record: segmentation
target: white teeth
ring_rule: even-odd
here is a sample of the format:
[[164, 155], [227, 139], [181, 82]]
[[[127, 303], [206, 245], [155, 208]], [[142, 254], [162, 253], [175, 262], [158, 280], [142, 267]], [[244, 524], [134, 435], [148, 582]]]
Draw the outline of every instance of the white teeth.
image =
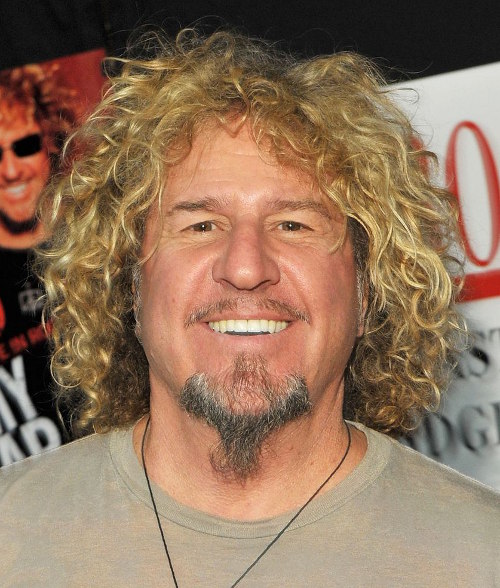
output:
[[261, 321], [257, 319], [258, 320], [248, 320], [247, 323], [247, 330], [248, 332], [257, 333], [261, 332]]
[[18, 184], [13, 186], [9, 186], [5, 188], [8, 193], [13, 196], [18, 196], [24, 193], [27, 188], [27, 183], [22, 183], [24, 184]]
[[237, 332], [248, 332], [248, 321], [246, 320], [235, 320], [234, 323], [234, 331]]
[[213, 321], [208, 323], [210, 328], [217, 332], [235, 334], [233, 333], [241, 334], [245, 333], [256, 334], [262, 334], [277, 333], [283, 330], [288, 326], [288, 322], [284, 321], [278, 321], [262, 319], [228, 319], [230, 320]]

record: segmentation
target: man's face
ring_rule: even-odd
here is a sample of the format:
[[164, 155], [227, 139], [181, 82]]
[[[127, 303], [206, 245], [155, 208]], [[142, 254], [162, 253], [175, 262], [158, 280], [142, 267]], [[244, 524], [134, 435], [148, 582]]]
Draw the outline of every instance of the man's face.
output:
[[[362, 333], [354, 256], [349, 239], [332, 252], [342, 234], [342, 220], [333, 205], [307, 178], [288, 168], [279, 167], [269, 154], [262, 155], [244, 127], [235, 138], [222, 129], [200, 132], [188, 157], [169, 172], [161, 211], [150, 213], [142, 253], [153, 252], [143, 268], [140, 292], [140, 334], [150, 367], [152, 399], [164, 393], [177, 397], [189, 377], [200, 373], [225, 392], [239, 386], [241, 396], [223, 400], [231, 411], [255, 414], [266, 410], [267, 395], [253, 394], [252, 385], [261, 383], [262, 375], [276, 383], [274, 390], [285, 389], [280, 383], [292, 377], [305, 380], [312, 404], [329, 409], [342, 390], [343, 373], [356, 339]], [[241, 375], [250, 384], [240, 386]]]
[[[0, 122], [0, 146], [2, 150], [0, 164], [0, 213], [4, 220], [5, 228], [12, 227], [12, 232], [16, 234], [16, 226], [23, 227], [23, 224], [29, 225], [35, 214], [38, 198], [49, 176], [50, 166], [48, 155], [41, 140], [41, 149], [37, 149], [36, 140], [32, 135], [40, 135], [41, 129], [37, 122], [20, 106], [6, 110], [3, 118]], [[20, 143], [23, 138], [27, 141]], [[0, 109], [5, 106], [0, 104]]]

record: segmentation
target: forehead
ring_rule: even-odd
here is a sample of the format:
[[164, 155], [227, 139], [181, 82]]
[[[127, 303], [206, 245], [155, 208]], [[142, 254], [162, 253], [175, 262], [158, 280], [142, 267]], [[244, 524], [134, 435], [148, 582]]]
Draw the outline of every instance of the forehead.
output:
[[217, 198], [221, 201], [232, 200], [236, 196], [243, 196], [247, 206], [283, 198], [297, 200], [305, 197], [326, 203], [328, 199], [321, 193], [314, 180], [309, 176], [289, 166], [280, 165], [266, 143], [258, 146], [247, 126], [241, 127], [238, 132], [232, 133], [223, 128], [214, 126], [201, 130], [195, 137], [191, 150], [184, 160], [169, 169], [163, 198], [165, 207], [179, 199]]
[[33, 116], [32, 110], [25, 105], [17, 102], [12, 104], [0, 100], [0, 142], [5, 143], [9, 143], [28, 134], [39, 132], [41, 130], [40, 126]]

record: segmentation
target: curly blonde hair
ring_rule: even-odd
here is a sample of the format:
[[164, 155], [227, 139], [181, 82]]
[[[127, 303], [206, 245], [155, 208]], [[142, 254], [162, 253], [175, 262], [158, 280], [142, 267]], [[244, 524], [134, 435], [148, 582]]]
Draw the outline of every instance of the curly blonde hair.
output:
[[134, 331], [132, 282], [138, 271], [146, 216], [161, 194], [169, 168], [185, 158], [199, 129], [215, 120], [224, 125], [236, 118], [250, 125], [257, 145], [268, 145], [279, 162], [313, 176], [321, 190], [343, 211], [368, 301], [364, 336], [360, 339], [346, 370], [348, 414], [371, 427], [395, 435], [413, 428], [424, 411], [436, 408], [453, 359], [460, 346], [463, 323], [453, 306], [459, 286], [449, 245], [456, 237], [456, 216], [451, 195], [431, 184], [426, 171], [433, 154], [415, 147], [415, 134], [409, 122], [394, 104], [382, 78], [368, 60], [350, 52], [300, 61], [281, 53], [267, 43], [222, 31], [205, 39], [189, 29], [172, 41], [162, 40], [154, 57], [121, 59], [121, 71], [112, 77], [105, 99], [70, 141], [78, 143], [81, 154], [69, 175], [51, 191], [53, 206], [51, 213], [52, 241], [40, 252], [53, 330], [54, 352], [51, 364], [64, 401], [70, 404], [78, 432], [129, 426], [149, 410], [148, 364]]

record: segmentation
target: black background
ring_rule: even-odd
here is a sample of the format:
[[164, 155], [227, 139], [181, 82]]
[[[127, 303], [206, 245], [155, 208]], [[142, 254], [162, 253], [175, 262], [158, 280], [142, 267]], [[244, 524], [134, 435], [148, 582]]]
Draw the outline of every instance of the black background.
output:
[[174, 33], [180, 28], [200, 21], [206, 31], [228, 25], [254, 36], [281, 41], [284, 47], [307, 56], [350, 48], [376, 59], [392, 80], [420, 77], [500, 61], [500, 3], [496, 0], [412, 0], [370, 0], [320, 0], [307, 2], [300, 0], [274, 0], [241, 2], [228, 0], [21, 0], [0, 0], [0, 69], [53, 58], [105, 46], [110, 54], [120, 54], [125, 47], [129, 33], [135, 28], [152, 23]]

